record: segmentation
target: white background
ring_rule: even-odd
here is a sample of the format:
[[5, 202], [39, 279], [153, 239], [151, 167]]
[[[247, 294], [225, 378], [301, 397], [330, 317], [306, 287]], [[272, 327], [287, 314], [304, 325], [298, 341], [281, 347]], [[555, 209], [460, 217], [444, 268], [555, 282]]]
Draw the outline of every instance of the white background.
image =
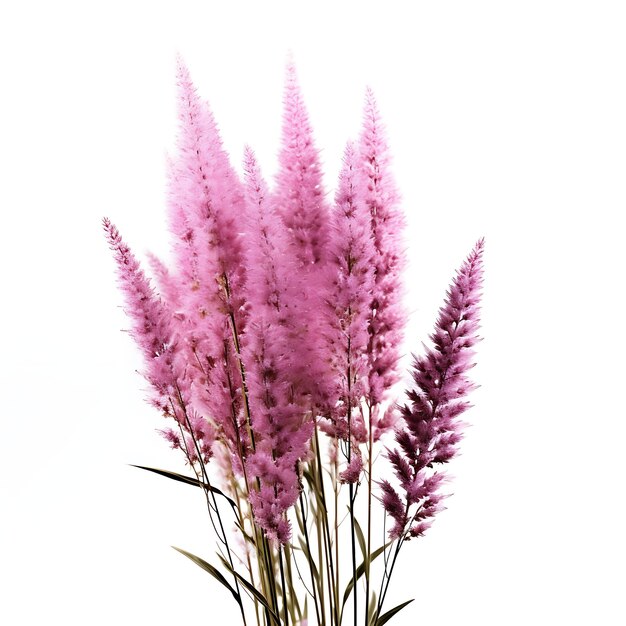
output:
[[101, 234], [100, 217], [109, 215], [138, 252], [168, 253], [164, 203], [165, 153], [173, 146], [175, 127], [174, 55], [183, 54], [201, 93], [211, 101], [227, 148], [238, 164], [245, 141], [255, 148], [268, 175], [274, 171], [279, 138], [283, 69], [288, 50], [292, 49], [332, 191], [345, 140], [358, 132], [364, 87], [373, 86], [386, 122], [409, 225], [409, 306], [412, 316], [407, 350], [418, 350], [435, 317], [449, 278], [479, 236], [486, 236], [484, 322], [475, 377], [480, 384], [462, 457], [451, 466], [454, 494], [427, 537], [406, 547], [391, 601], [417, 598], [395, 624], [481, 625], [626, 624], [624, 510], [624, 281], [623, 224], [626, 153], [626, 18], [623, 2], [592, 1], [272, 2], [38, 2], [4, 3], [0, 13], [1, 396], [0, 479], [0, 621], [4, 624], [127, 625], [236, 624], [237, 612], [218, 584], [169, 547], [171, 543], [209, 557], [213, 553], [199, 492], [128, 467], [131, 462], [182, 470], [180, 459], [155, 434], [162, 420], [144, 403], [138, 356], [127, 334], [111, 258]]

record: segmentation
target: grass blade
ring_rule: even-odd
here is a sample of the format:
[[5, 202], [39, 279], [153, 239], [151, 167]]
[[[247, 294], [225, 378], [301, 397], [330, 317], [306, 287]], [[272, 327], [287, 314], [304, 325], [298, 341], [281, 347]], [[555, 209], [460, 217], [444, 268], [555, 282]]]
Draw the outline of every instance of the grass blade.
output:
[[213, 566], [201, 558], [175, 546], [172, 546], [172, 548], [187, 557], [202, 569], [210, 574], [224, 586], [229, 590], [239, 605], [242, 605], [241, 599], [239, 593], [230, 585], [221, 572]]
[[366, 547], [364, 535], [362, 530], [358, 521], [355, 516], [354, 521], [357, 538], [362, 554], [364, 561], [367, 557], [366, 554]]
[[236, 510], [236, 505], [234, 501], [220, 490], [219, 489], [208, 485], [201, 480], [166, 470], [130, 464], [133, 467], [141, 469], [155, 473], [159, 475], [164, 476], [176, 481], [203, 488], [213, 493], [222, 497], [230, 504], [232, 508]]
[[[364, 573], [366, 568], [366, 559], [356, 568], [356, 576], [351, 579], [346, 587], [344, 594], [342, 606], [342, 612], [355, 584]], [[390, 544], [389, 543], [373, 551], [370, 559], [370, 563], [383, 553], [384, 551]]]
[[315, 561], [312, 557], [306, 544], [303, 539], [299, 537], [300, 548], [304, 554], [305, 558], [306, 558], [311, 570], [318, 589], [320, 585], [320, 577]]
[[229, 572], [233, 574], [241, 584], [262, 606], [268, 610], [273, 620], [278, 624], [280, 624], [280, 620], [263, 594], [258, 591], [249, 581], [236, 572], [224, 558], [219, 555], [222, 562]]
[[376, 598], [376, 593], [377, 592], [373, 591], [370, 599], [368, 611], [369, 617], [370, 615], [369, 622], [369, 626], [374, 626], [376, 619], [376, 609], [377, 605]]
[[397, 606], [384, 614], [378, 618], [376, 622], [376, 626], [382, 626], [386, 623], [407, 605], [414, 601], [414, 599], [405, 602]]

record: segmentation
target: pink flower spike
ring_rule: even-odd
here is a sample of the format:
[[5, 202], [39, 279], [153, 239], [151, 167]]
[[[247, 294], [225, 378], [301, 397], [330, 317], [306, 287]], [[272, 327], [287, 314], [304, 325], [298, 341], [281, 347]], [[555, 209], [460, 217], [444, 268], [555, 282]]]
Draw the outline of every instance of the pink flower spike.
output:
[[168, 310], [172, 313], [178, 310], [180, 303], [180, 292], [177, 277], [173, 276], [163, 262], [158, 257], [153, 254], [149, 253], [147, 257], [156, 281], [160, 296]]
[[118, 279], [126, 301], [126, 312], [133, 321], [131, 334], [143, 353], [145, 365], [145, 375], [153, 389], [152, 402], [162, 410], [165, 415], [173, 417], [185, 428], [187, 422], [185, 407], [190, 398], [189, 383], [177, 366], [177, 346], [165, 307], [156, 295], [133, 253], [123, 240], [118, 230], [108, 219], [103, 218], [103, 227], [118, 267]]
[[329, 272], [332, 279], [325, 299], [327, 323], [326, 337], [327, 343], [326, 352], [330, 358], [333, 378], [336, 382], [336, 393], [341, 401], [342, 413], [332, 415], [333, 425], [324, 425], [324, 429], [331, 435], [345, 439], [355, 435], [353, 421], [356, 410], [367, 389], [367, 353], [369, 341], [368, 327], [374, 282], [374, 247], [371, 230], [369, 211], [359, 194], [359, 174], [357, 157], [354, 145], [349, 142], [346, 147], [332, 217], [329, 250]]
[[178, 152], [170, 165], [170, 227], [174, 236], [174, 248], [177, 265], [174, 275], [178, 277], [180, 295], [177, 308], [176, 327], [181, 346], [181, 366], [185, 366], [192, 381], [193, 403], [198, 410], [211, 417], [219, 432], [241, 464], [249, 443], [242, 408], [242, 371], [240, 361], [240, 337], [244, 334], [247, 321], [247, 308], [244, 296], [246, 277], [246, 265], [244, 257], [244, 238], [240, 223], [245, 220], [246, 207], [242, 185], [230, 163], [224, 148], [211, 109], [199, 98], [185, 65], [178, 60], [179, 120]]
[[297, 324], [293, 330], [292, 343], [300, 355], [299, 369], [302, 374], [302, 392], [310, 397], [310, 403], [317, 413], [327, 414], [334, 403], [334, 387], [324, 340], [326, 321], [318, 315], [331, 278], [328, 268], [329, 211], [324, 198], [321, 168], [318, 152], [314, 145], [311, 126], [298, 83], [294, 65], [290, 61], [286, 71], [282, 139], [274, 200], [278, 212], [282, 219], [287, 244], [283, 259], [293, 270], [289, 277], [289, 305]]
[[[168, 351], [171, 339], [171, 335], [164, 309], [134, 255], [122, 239], [118, 230], [108, 219], [104, 217], [103, 225], [110, 247], [114, 254], [118, 267], [118, 277], [121, 288], [124, 293], [127, 305], [126, 312], [135, 321], [131, 334], [144, 353], [144, 357], [148, 363]], [[168, 385], [172, 380], [157, 380], [157, 384]]]
[[220, 301], [239, 316], [241, 307], [239, 300], [245, 277], [242, 237], [238, 225], [245, 212], [243, 189], [223, 147], [217, 126], [208, 104], [201, 101], [184, 64], [179, 59], [178, 74], [180, 128], [178, 142], [178, 156], [171, 164], [170, 209], [172, 231], [177, 239], [176, 245], [181, 273], [191, 281], [189, 288], [199, 295], [198, 299], [209, 303]]
[[[474, 386], [465, 373], [472, 367], [473, 347], [478, 342], [479, 305], [482, 282], [482, 258], [484, 243], [481, 238], [457, 273], [449, 289], [431, 338], [435, 348], [427, 350], [426, 355], [415, 359], [413, 370], [414, 387], [407, 394], [412, 404], [402, 407], [402, 420], [396, 432], [396, 441], [402, 448], [388, 451], [387, 457], [393, 465], [404, 492], [404, 500], [407, 508], [418, 505], [413, 520], [422, 520], [432, 517], [440, 508], [439, 503], [442, 497], [438, 492], [446, 474], [431, 471], [432, 465], [446, 463], [456, 455], [457, 445], [462, 436], [462, 424], [457, 418], [470, 406], [462, 399]], [[422, 535], [431, 524], [430, 520], [417, 523], [410, 528], [410, 535], [414, 537]], [[396, 522], [393, 532], [397, 531], [397, 513], [387, 505], [386, 509]], [[405, 525], [401, 534], [407, 530]]]
[[[149, 382], [149, 403], [175, 424], [158, 432], [172, 448], [181, 450], [193, 475], [202, 482], [226, 577], [233, 575], [232, 591], [245, 623], [253, 608], [240, 592], [258, 588], [268, 603], [254, 601], [256, 618], [306, 626], [307, 609], [298, 608], [294, 572], [313, 595], [317, 622], [340, 620], [344, 607], [331, 589], [351, 574], [337, 562], [341, 535], [351, 540], [352, 574], [357, 567], [357, 539], [367, 562], [378, 525], [372, 517], [372, 499], [382, 503], [384, 525], [397, 550], [409, 539], [422, 536], [444, 508], [447, 475], [442, 466], [456, 457], [464, 432], [463, 414], [470, 406], [466, 396], [476, 387], [469, 376], [478, 335], [483, 246], [481, 239], [454, 276], [425, 351], [413, 359], [406, 397], [396, 402], [406, 316], [401, 275], [406, 266], [403, 215], [391, 165], [385, 130], [373, 91], [366, 90], [360, 135], [346, 146], [335, 195], [325, 196], [321, 161], [293, 63], [286, 64], [278, 173], [268, 186], [252, 149], [245, 147], [241, 178], [232, 166], [211, 108], [196, 90], [186, 66], [179, 58], [176, 72], [178, 127], [176, 146], [168, 162], [167, 220], [171, 236], [171, 266], [150, 255], [149, 277], [108, 218], [102, 222], [114, 258], [131, 334], [143, 357], [142, 373]], [[354, 622], [364, 613], [366, 625], [386, 619], [393, 611], [382, 612], [397, 552], [385, 550], [384, 575], [380, 566], [364, 574], [364, 595], [353, 584]], [[380, 453], [389, 461], [387, 476], [379, 474]], [[238, 539], [231, 547], [227, 535], [236, 528]], [[367, 513], [367, 541], [359, 523]], [[301, 559], [309, 560], [309, 572], [299, 570]]]
[[301, 344], [312, 345], [310, 336], [302, 326], [302, 314], [308, 311], [299, 306], [292, 290], [293, 277], [298, 275], [296, 264], [287, 253], [288, 246], [283, 226], [251, 149], [246, 148], [244, 159], [246, 199], [248, 204], [246, 225], [248, 278], [245, 295], [255, 314], [255, 321], [248, 326], [242, 352], [247, 378], [248, 396], [255, 450], [246, 460], [247, 475], [258, 477], [249, 494], [255, 519], [268, 538], [284, 544], [290, 538], [291, 529], [285, 514], [296, 501], [300, 493], [299, 463], [308, 455], [313, 422], [307, 411], [311, 386], [309, 376], [313, 366], [312, 355], [303, 358]]
[[322, 183], [322, 174], [318, 151], [315, 147], [308, 115], [298, 82], [294, 64], [289, 62], [286, 69], [282, 134], [282, 145], [279, 157], [279, 170], [277, 178], [276, 200], [283, 220], [291, 238], [291, 243], [297, 259], [304, 267], [317, 264], [324, 258], [328, 236], [328, 209], [324, 200], [324, 193]]
[[[390, 389], [399, 379], [397, 368], [406, 317], [402, 304], [403, 289], [401, 275], [405, 265], [404, 247], [401, 235], [405, 220], [399, 208], [399, 199], [391, 169], [384, 128], [373, 92], [368, 89], [366, 93], [362, 130], [358, 145], [361, 174], [362, 199], [369, 212], [375, 252], [374, 269], [374, 280], [369, 329], [370, 339], [368, 348], [369, 368], [369, 401], [372, 406], [381, 403]], [[382, 422], [378, 427], [378, 436], [390, 426]]]
[[262, 175], [252, 148], [246, 147], [244, 155], [244, 173], [245, 195], [248, 206], [246, 213], [247, 218], [246, 231], [248, 241], [246, 250], [247, 278], [246, 288], [247, 298], [252, 307], [264, 308], [268, 306], [287, 315], [285, 307], [289, 302], [290, 295], [287, 290], [290, 275], [294, 268], [289, 265], [284, 258], [287, 245], [284, 229], [279, 215], [272, 200], [266, 183]]
[[340, 473], [339, 478], [342, 483], [354, 484], [358, 482], [363, 468], [363, 460], [357, 448], [357, 452], [353, 452], [349, 463], [345, 470]]

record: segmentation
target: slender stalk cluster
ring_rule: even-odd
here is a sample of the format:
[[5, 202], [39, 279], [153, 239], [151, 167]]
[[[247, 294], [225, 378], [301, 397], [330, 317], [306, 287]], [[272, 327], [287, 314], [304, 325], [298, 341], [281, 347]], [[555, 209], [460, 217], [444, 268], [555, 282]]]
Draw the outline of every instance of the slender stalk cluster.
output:
[[[348, 620], [374, 626], [384, 623], [405, 605], [381, 612], [398, 553], [405, 540], [422, 535], [441, 506], [443, 474], [431, 468], [454, 457], [461, 437], [460, 415], [469, 407], [463, 396], [473, 388], [467, 375], [476, 339], [483, 244], [481, 240], [455, 278], [432, 336], [434, 347], [415, 359], [408, 403], [400, 408], [395, 399], [405, 321], [402, 276], [405, 263], [402, 233], [404, 222], [391, 170], [383, 123], [371, 90], [367, 90], [360, 137], [347, 144], [334, 200], [328, 201], [322, 182], [322, 168], [293, 64], [287, 66], [279, 171], [272, 185], [266, 182], [252, 150], [246, 147], [241, 178], [230, 163], [210, 108], [200, 99], [184, 64], [178, 62], [179, 135], [176, 154], [169, 161], [168, 212], [174, 262], [168, 265], [152, 255], [149, 259], [158, 294], [110, 220], [103, 222], [132, 324], [131, 333], [143, 354], [151, 401], [171, 422], [161, 432], [172, 447], [181, 450], [195, 478], [161, 470], [153, 471], [202, 488], [218, 543], [219, 567], [180, 550], [219, 581], [237, 601], [244, 626], [250, 618], [265, 626], [314, 623], [337, 626]], [[385, 453], [401, 487], [393, 486], [374, 464], [381, 438], [395, 429], [396, 446]], [[388, 538], [373, 536], [372, 510], [377, 498], [393, 525]], [[238, 540], [229, 539], [224, 517], [238, 528]], [[376, 574], [372, 563], [384, 553], [384, 572]], [[359, 523], [359, 511], [364, 504], [368, 517]]]

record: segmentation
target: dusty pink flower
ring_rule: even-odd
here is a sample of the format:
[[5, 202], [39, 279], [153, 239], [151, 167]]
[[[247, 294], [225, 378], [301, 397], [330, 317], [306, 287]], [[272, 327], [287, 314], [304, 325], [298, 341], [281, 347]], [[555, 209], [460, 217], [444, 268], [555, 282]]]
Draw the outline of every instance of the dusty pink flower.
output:
[[399, 197], [390, 168], [390, 161], [384, 128], [373, 92], [369, 89], [366, 94], [362, 130], [358, 146], [361, 181], [362, 199], [370, 215], [374, 249], [374, 282], [369, 325], [368, 368], [368, 402], [372, 405], [381, 404], [390, 388], [399, 380], [397, 368], [406, 316], [402, 304], [403, 289], [401, 275], [405, 265], [405, 258], [402, 239], [404, 219], [398, 208]]
[[289, 278], [289, 303], [298, 322], [293, 331], [292, 342], [297, 347], [299, 358], [295, 365], [303, 392], [309, 394], [311, 404], [318, 412], [327, 413], [335, 400], [333, 384], [324, 343], [324, 320], [318, 315], [330, 280], [328, 264], [329, 226], [329, 208], [325, 200], [319, 154], [314, 144], [310, 122], [298, 82], [294, 65], [290, 63], [287, 67], [285, 85], [281, 148], [279, 155], [279, 168], [273, 200], [285, 231], [287, 247], [282, 260], [294, 269]]
[[[332, 426], [327, 428], [328, 433], [345, 439], [356, 434], [352, 432], [352, 418], [358, 419], [358, 410], [362, 397], [366, 394], [368, 383], [367, 376], [369, 335], [368, 328], [374, 283], [374, 244], [371, 229], [371, 216], [361, 192], [357, 157], [353, 143], [349, 143], [346, 148], [332, 215], [329, 251], [329, 265], [332, 271], [332, 279], [326, 297], [326, 312], [328, 327], [326, 332], [327, 350], [330, 356], [333, 376], [337, 386], [336, 394], [340, 404], [330, 416]], [[361, 439], [365, 433], [359, 433]]]
[[[408, 530], [411, 536], [418, 536], [424, 533], [430, 523], [429, 519], [439, 510], [442, 497], [438, 492], [445, 477], [444, 473], [430, 471], [434, 465], [448, 462], [456, 453], [458, 443], [462, 436], [459, 417], [470, 405], [463, 399], [475, 386], [467, 377], [467, 371], [472, 367], [473, 347], [478, 340], [479, 308], [480, 290], [482, 283], [482, 264], [483, 243], [481, 239], [458, 272], [449, 290], [431, 338], [434, 345], [424, 356], [415, 358], [413, 369], [414, 388], [407, 393], [410, 403], [402, 408], [402, 422], [396, 432], [396, 441], [401, 448], [388, 451], [388, 455], [404, 494], [402, 499], [388, 482], [383, 487], [385, 511], [396, 521], [390, 535], [396, 539]], [[409, 511], [416, 506], [415, 512], [410, 516]], [[402, 511], [398, 505], [399, 499], [402, 503]]]
[[357, 448], [351, 455], [351, 458], [345, 470], [339, 474], [340, 481], [344, 483], [354, 483], [358, 482], [363, 468], [363, 460]]
[[[245, 332], [246, 310], [244, 298], [245, 270], [243, 242], [238, 224], [245, 212], [243, 187], [230, 164], [210, 108], [198, 96], [185, 66], [179, 61], [178, 76], [180, 125], [177, 156], [170, 161], [170, 182], [169, 203], [170, 227], [174, 236], [175, 272], [180, 287], [173, 303], [177, 314], [173, 319], [180, 344], [179, 357], [188, 369], [193, 382], [191, 390], [194, 404], [201, 413], [209, 415], [219, 434], [228, 444], [234, 456], [241, 462], [249, 446], [243, 408], [242, 383], [238, 337]], [[175, 291], [166, 283], [170, 295]]]
[[247, 298], [255, 312], [255, 320], [248, 325], [242, 353], [247, 375], [247, 387], [254, 449], [246, 460], [247, 475], [258, 477], [251, 484], [250, 496], [256, 520], [270, 538], [283, 543], [289, 539], [290, 527], [285, 513], [296, 501], [300, 492], [299, 464], [308, 453], [314, 423], [306, 399], [308, 390], [296, 340], [300, 329], [299, 309], [295, 304], [289, 286], [290, 274], [294, 269], [290, 262], [277, 263], [281, 251], [285, 254], [287, 244], [280, 217], [275, 208], [252, 151], [247, 148], [244, 162], [248, 223], [248, 240], [247, 260], [249, 271]]
[[[167, 310], [154, 291], [135, 257], [123, 240], [117, 229], [106, 217], [103, 224], [108, 241], [118, 266], [118, 277], [126, 302], [126, 312], [133, 321], [132, 335], [144, 354], [145, 375], [152, 388], [151, 402], [167, 416], [172, 417], [178, 422], [180, 428], [187, 432], [194, 440], [189, 460], [194, 461], [197, 445], [207, 459], [211, 456], [211, 450], [215, 437], [214, 430], [206, 420], [196, 415], [190, 404], [190, 384], [188, 379], [175, 358], [177, 346]], [[171, 428], [163, 432], [165, 438], [173, 445], [181, 441]]]
[[294, 65], [289, 62], [286, 72], [281, 150], [279, 154], [279, 170], [276, 182], [276, 200], [279, 211], [288, 233], [293, 252], [303, 269], [318, 265], [326, 256], [329, 225], [329, 211], [325, 201], [322, 183], [322, 173], [318, 150], [315, 147], [307, 110], [300, 90]]
[[[464, 398], [473, 387], [467, 376], [477, 336], [482, 240], [454, 278], [432, 336], [433, 348], [413, 362], [413, 382], [405, 407], [393, 403], [405, 317], [401, 276], [406, 262], [401, 234], [404, 224], [390, 162], [383, 124], [372, 91], [366, 93], [362, 127], [358, 140], [347, 145], [334, 199], [326, 200], [319, 155], [293, 65], [287, 66], [279, 169], [273, 186], [266, 184], [252, 150], [246, 147], [242, 180], [232, 168], [209, 105], [200, 98], [182, 61], [177, 72], [179, 132], [176, 149], [168, 164], [168, 216], [173, 256], [171, 267], [152, 255], [149, 260], [157, 291], [111, 222], [103, 220], [132, 326], [131, 333], [142, 352], [153, 405], [176, 422], [159, 432], [173, 448], [182, 450], [197, 472], [216, 455], [212, 471], [233, 499], [228, 499], [242, 528], [255, 530], [246, 540], [246, 555], [254, 554], [261, 569], [282, 553], [249, 550], [261, 534], [282, 546], [291, 540], [290, 511], [308, 483], [317, 490], [332, 482], [339, 511], [339, 483], [349, 483], [353, 549], [355, 545], [354, 486], [366, 475], [369, 501], [372, 484], [380, 484], [382, 505], [392, 522], [391, 538], [421, 537], [442, 507], [445, 474], [432, 468], [453, 458], [462, 435], [459, 417], [469, 407]], [[374, 448], [381, 436], [395, 428], [395, 446], [386, 452], [396, 478], [373, 481]], [[320, 431], [330, 437], [331, 482], [312, 452], [311, 438]], [[300, 522], [307, 514], [329, 515], [323, 492], [303, 498]], [[332, 559], [333, 530], [327, 519], [322, 529], [325, 558]], [[281, 601], [268, 572], [261, 580], [276, 612]], [[209, 501], [209, 508], [219, 516], [217, 505]], [[218, 535], [226, 547], [223, 527]], [[238, 594], [238, 577], [231, 591]]]

